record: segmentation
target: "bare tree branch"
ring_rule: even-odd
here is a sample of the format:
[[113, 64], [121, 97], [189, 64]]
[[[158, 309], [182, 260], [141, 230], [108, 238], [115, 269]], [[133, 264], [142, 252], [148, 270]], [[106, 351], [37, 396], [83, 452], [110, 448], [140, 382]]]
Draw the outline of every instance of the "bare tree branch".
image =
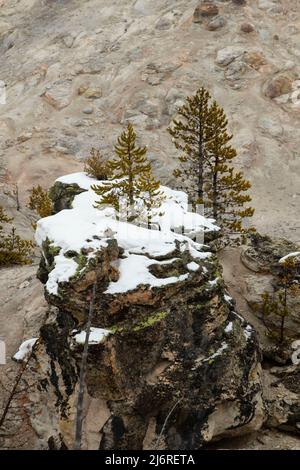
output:
[[86, 377], [87, 365], [88, 349], [90, 332], [95, 302], [97, 282], [97, 278], [94, 283], [89, 308], [88, 320], [87, 320], [85, 341], [84, 346], [81, 363], [80, 370], [79, 388], [77, 405], [76, 414], [76, 422], [75, 439], [74, 450], [81, 450], [82, 438], [83, 409], [84, 393], [85, 381]]

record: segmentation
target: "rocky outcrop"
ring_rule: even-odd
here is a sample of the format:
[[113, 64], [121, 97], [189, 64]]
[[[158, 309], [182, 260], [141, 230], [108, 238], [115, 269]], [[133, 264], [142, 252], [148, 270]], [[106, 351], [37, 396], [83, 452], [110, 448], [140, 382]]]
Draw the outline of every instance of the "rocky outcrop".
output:
[[284, 238], [273, 238], [269, 236], [256, 233], [250, 236], [250, 242], [241, 253], [241, 261], [249, 270], [257, 273], [274, 274], [278, 274], [280, 267], [279, 260], [288, 254], [299, 251], [299, 246], [296, 244]]
[[[41, 329], [40, 339], [33, 356], [28, 381], [37, 384], [39, 399], [30, 415], [32, 425], [43, 442], [48, 442], [51, 447], [73, 446], [79, 370], [83, 343], [77, 339], [85, 334], [91, 288], [96, 281], [96, 300], [92, 323], [95, 339], [90, 342], [86, 387], [84, 435], [84, 447], [106, 449], [198, 449], [213, 439], [245, 433], [261, 428], [265, 415], [262, 394], [260, 352], [255, 331], [246, 321], [235, 312], [233, 301], [227, 294], [217, 259], [200, 245], [190, 244], [185, 237], [176, 240], [167, 250], [157, 251], [146, 245], [142, 255], [137, 247], [132, 251], [125, 249], [118, 234], [107, 232], [102, 245], [92, 251], [66, 252], [64, 257], [75, 259], [79, 266], [74, 276], [60, 279], [56, 292], [49, 281], [55, 265], [61, 261], [53, 251], [50, 240], [43, 245], [42, 278], [46, 285], [46, 297], [50, 307], [47, 321]], [[125, 277], [134, 277], [137, 271], [141, 272], [136, 287], [124, 289], [124, 274], [122, 266], [131, 256], [136, 266]], [[143, 282], [142, 263], [147, 264], [150, 277], [148, 283]]]
[[300, 366], [294, 365], [292, 366], [278, 367], [274, 367], [269, 371], [265, 371], [264, 376], [264, 390], [265, 402], [267, 410], [267, 418], [266, 425], [270, 427], [275, 427], [288, 432], [300, 433]]
[[[247, 291], [245, 298], [255, 314], [261, 318], [263, 300], [261, 295], [265, 292], [271, 294], [281, 292], [282, 288], [278, 283], [277, 277], [282, 271], [282, 265], [279, 261], [288, 254], [300, 252], [300, 246], [285, 239], [276, 239], [258, 234], [253, 234], [251, 238], [250, 246], [246, 247], [241, 254], [241, 261], [252, 273], [247, 276]], [[290, 338], [289, 343], [294, 339], [299, 339], [300, 313], [300, 295], [296, 290], [294, 295], [288, 296], [287, 307], [288, 305], [289, 313], [285, 320], [285, 329], [286, 335]], [[280, 318], [271, 313], [263, 318], [266, 326], [272, 329], [278, 329], [280, 325]], [[295, 270], [295, 282], [299, 283], [300, 265]], [[286, 361], [291, 356], [292, 352], [290, 346], [284, 355]]]
[[[260, 355], [254, 330], [235, 313], [232, 306], [225, 300], [223, 282], [211, 284], [216, 275], [214, 263], [206, 263], [209, 274], [203, 275], [203, 267], [188, 280], [169, 287], [150, 289], [143, 286], [125, 294], [106, 295], [102, 292], [107, 285], [108, 265], [102, 259], [114, 260], [113, 252], [109, 249], [102, 252], [96, 267], [85, 274], [81, 280], [65, 286], [64, 297], [58, 301], [50, 301], [60, 305], [48, 319], [41, 331], [42, 344], [37, 352], [37, 361], [49, 361], [47, 374], [39, 382], [47, 383], [47, 394], [52, 389], [61, 420], [71, 428], [75, 413], [74, 404], [77, 392], [78, 370], [82, 349], [74, 344], [73, 331], [84, 328], [87, 316], [87, 297], [97, 269], [100, 277], [97, 293], [93, 326], [107, 329], [111, 332], [104, 343], [90, 346], [90, 352], [87, 376], [87, 392], [90, 399], [105, 401], [110, 416], [102, 428], [98, 443], [101, 449], [140, 449], [144, 447], [174, 449], [196, 449], [215, 437], [231, 436], [257, 429], [261, 426], [264, 416], [261, 394], [260, 375]], [[63, 426], [58, 426], [67, 446], [72, 446], [72, 436], [63, 433]], [[165, 426], [165, 420], [173, 406], [174, 410]], [[166, 268], [160, 275], [167, 275], [170, 266], [165, 264]], [[179, 274], [180, 266], [172, 269]], [[187, 262], [182, 255], [182, 263]]]
[[70, 209], [75, 196], [85, 191], [76, 183], [65, 185], [58, 181], [49, 189], [49, 195], [53, 202], [54, 208], [55, 213], [56, 213], [64, 209]]

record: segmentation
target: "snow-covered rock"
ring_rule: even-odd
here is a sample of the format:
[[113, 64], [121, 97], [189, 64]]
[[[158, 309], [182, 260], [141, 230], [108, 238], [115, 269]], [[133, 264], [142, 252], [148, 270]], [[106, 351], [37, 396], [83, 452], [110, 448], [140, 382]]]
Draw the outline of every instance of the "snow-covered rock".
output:
[[[36, 238], [37, 243], [45, 250], [45, 243], [55, 254], [49, 273], [46, 288], [50, 294], [59, 295], [59, 284], [67, 282], [85, 270], [82, 264], [84, 251], [87, 263], [95, 257], [98, 251], [107, 246], [109, 239], [114, 239], [123, 251], [122, 259], [118, 260], [115, 267], [120, 271], [119, 279], [108, 286], [107, 293], [123, 292], [134, 289], [139, 285], [159, 286], [184, 280], [188, 274], [176, 277], [172, 276], [164, 279], [158, 279], [150, 273], [148, 268], [153, 262], [153, 258], [158, 258], [174, 251], [179, 244], [182, 250], [188, 250], [191, 256], [197, 259], [204, 259], [210, 256], [205, 247], [193, 241], [191, 237], [202, 238], [205, 232], [211, 232], [219, 230], [212, 220], [206, 218], [200, 214], [189, 211], [187, 195], [183, 192], [173, 190], [164, 186], [160, 187], [166, 198], [160, 209], [161, 215], [155, 215], [152, 221], [159, 226], [160, 230], [151, 230], [142, 226], [117, 220], [115, 212], [111, 207], [101, 209], [93, 207], [99, 198], [91, 188], [92, 184], [102, 184], [84, 173], [76, 173], [59, 178], [57, 182], [66, 185], [77, 185], [84, 191], [74, 197], [71, 209], [63, 210], [52, 216], [40, 220], [37, 225]], [[182, 231], [182, 226], [186, 235], [175, 232]]]
[[[56, 183], [58, 190], [67, 207], [56, 214], [38, 221], [36, 238], [43, 251], [39, 276], [46, 285], [45, 294], [51, 311], [41, 330], [39, 349], [34, 356], [40, 365], [31, 379], [34, 383], [47, 383], [47, 392], [39, 391], [39, 404], [42, 410], [47, 405], [52, 440], [68, 447], [73, 445], [73, 435], [66, 429], [73, 429], [79, 369], [83, 345], [86, 339], [87, 319], [90, 310], [91, 290], [95, 292], [91, 324], [86, 381], [87, 401], [98, 400], [92, 417], [88, 414], [83, 429], [89, 441], [92, 434], [89, 427], [92, 419], [97, 422], [98, 449], [132, 449], [153, 448], [161, 432], [161, 449], [195, 449], [214, 438], [259, 429], [264, 419], [261, 391], [260, 354], [255, 332], [234, 310], [233, 302], [228, 298], [217, 259], [205, 245], [195, 242], [186, 234], [176, 233], [183, 220], [194, 237], [206, 230], [216, 230], [214, 224], [200, 215], [189, 213], [186, 194], [163, 187], [166, 198], [163, 209], [164, 215], [157, 218], [162, 230], [152, 230], [130, 223], [117, 221], [112, 208], [94, 209], [95, 195], [90, 186], [96, 181], [81, 173], [62, 177]], [[162, 432], [161, 424], [173, 406], [176, 411]], [[116, 432], [116, 421], [122, 432]]]

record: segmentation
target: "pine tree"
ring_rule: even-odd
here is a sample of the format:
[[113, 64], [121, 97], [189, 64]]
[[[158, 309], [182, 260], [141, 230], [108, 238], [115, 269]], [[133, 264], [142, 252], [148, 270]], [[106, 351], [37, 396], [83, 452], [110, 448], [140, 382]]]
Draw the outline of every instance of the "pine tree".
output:
[[160, 182], [153, 175], [151, 170], [147, 171], [149, 172], [143, 173], [140, 177], [139, 182], [139, 186], [141, 193], [141, 197], [145, 210], [144, 210], [147, 227], [151, 229], [153, 218], [162, 214], [160, 210], [161, 204], [165, 201], [166, 197], [160, 189]]
[[53, 203], [49, 196], [47, 191], [46, 191], [39, 185], [34, 187], [30, 190], [30, 196], [28, 206], [31, 210], [35, 210], [41, 218], [50, 216], [53, 212]]
[[[0, 208], [0, 223], [8, 223], [12, 221], [13, 219], [8, 217], [3, 208], [2, 207], [1, 205]], [[0, 230], [2, 230], [3, 226], [1, 224], [0, 226]]]
[[[129, 123], [126, 130], [122, 132], [121, 136], [119, 137], [115, 146], [116, 157], [108, 162], [109, 172], [109, 179], [101, 184], [92, 186], [92, 188], [101, 199], [96, 202], [96, 207], [100, 207], [104, 205], [112, 205], [118, 214], [120, 210], [120, 201], [125, 202], [128, 210], [127, 220], [131, 222], [141, 216], [142, 206], [145, 200], [143, 193], [146, 189], [146, 181], [151, 175], [151, 166], [146, 157], [147, 147], [141, 147], [137, 145], [136, 140], [137, 137], [132, 125]], [[149, 184], [153, 186], [151, 195], [153, 205], [156, 198], [155, 194], [157, 182], [153, 179], [151, 184], [148, 182], [147, 191], [149, 191]]]
[[174, 176], [182, 180], [187, 189], [192, 204], [205, 204], [205, 215], [213, 217], [221, 227], [223, 232], [243, 232], [242, 220], [253, 215], [255, 209], [243, 206], [252, 199], [247, 192], [251, 186], [250, 182], [244, 179], [243, 174], [234, 170], [232, 162], [237, 155], [236, 150], [229, 144], [233, 136], [227, 132], [228, 122], [223, 109], [214, 100], [211, 104], [211, 96], [207, 90], [200, 88], [195, 95], [187, 98], [187, 103], [178, 109], [178, 114], [183, 120], [174, 119], [168, 130], [173, 138], [176, 148], [182, 151], [182, 155], [179, 157], [180, 167], [174, 171]]
[[268, 333], [271, 337], [275, 338], [279, 345], [283, 344], [285, 340], [285, 325], [287, 317], [291, 314], [291, 309], [289, 302], [292, 297], [299, 296], [300, 292], [299, 283], [299, 262], [296, 261], [296, 258], [291, 256], [287, 258], [279, 264], [281, 265], [276, 277], [276, 289], [272, 296], [269, 292], [264, 292], [261, 297], [262, 299], [262, 311], [264, 322], [269, 314], [271, 315], [279, 317], [279, 331], [273, 329]]
[[108, 180], [109, 168], [107, 162], [103, 158], [99, 149], [92, 147], [90, 151], [90, 156], [86, 160], [84, 166], [84, 172], [90, 176], [98, 180]]
[[179, 119], [173, 119], [168, 131], [172, 137], [176, 148], [182, 152], [179, 158], [180, 166], [174, 173], [175, 176], [183, 181], [185, 187], [188, 180], [188, 192], [191, 202], [201, 204], [204, 202], [204, 188], [205, 162], [207, 159], [206, 146], [210, 138], [207, 122], [207, 118], [209, 110], [209, 104], [210, 96], [208, 91], [201, 87], [195, 95], [186, 98], [186, 103], [177, 110]]
[[[32, 253], [33, 245], [32, 241], [28, 240], [23, 240], [20, 236], [16, 234], [16, 230], [13, 226], [10, 231], [7, 233], [3, 231], [3, 225], [0, 225], [0, 266], [5, 266], [15, 264], [31, 264], [31, 257]], [[9, 218], [1, 206], [0, 207], [0, 223], [9, 223], [14, 219]]]

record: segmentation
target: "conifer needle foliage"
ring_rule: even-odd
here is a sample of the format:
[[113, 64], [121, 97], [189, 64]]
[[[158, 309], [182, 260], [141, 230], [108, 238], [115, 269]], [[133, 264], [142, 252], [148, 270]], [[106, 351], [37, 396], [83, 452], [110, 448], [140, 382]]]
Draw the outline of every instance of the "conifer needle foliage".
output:
[[98, 180], [108, 180], [109, 168], [107, 163], [102, 156], [100, 150], [93, 147], [90, 151], [90, 156], [86, 160], [84, 166], [84, 172], [90, 176]]
[[31, 264], [31, 257], [33, 250], [33, 242], [29, 240], [23, 240], [20, 236], [16, 234], [16, 230], [14, 226], [9, 231], [4, 231], [5, 226], [1, 224], [9, 224], [14, 219], [9, 218], [1, 206], [0, 207], [0, 266], [4, 266], [16, 264]]
[[46, 191], [39, 185], [34, 187], [30, 190], [30, 196], [28, 206], [31, 210], [35, 210], [41, 218], [50, 216], [53, 212], [53, 205], [52, 201], [49, 196], [47, 191]]
[[163, 195], [159, 189], [160, 183], [152, 176], [151, 166], [146, 157], [147, 149], [145, 146], [139, 146], [136, 141], [137, 136], [131, 123], [130, 122], [118, 138], [115, 147], [115, 152], [116, 156], [108, 162], [109, 174], [108, 180], [99, 185], [92, 186], [92, 188], [101, 199], [95, 203], [97, 207], [101, 207], [105, 205], [113, 206], [118, 214], [123, 209], [119, 206], [125, 203], [127, 220], [131, 222], [137, 219], [141, 220], [146, 213], [148, 225], [154, 214], [155, 210], [160, 206], [163, 199]]
[[276, 289], [273, 294], [265, 292], [261, 295], [262, 303], [261, 309], [264, 321], [270, 316], [277, 317], [279, 321], [279, 327], [275, 328], [269, 329], [269, 336], [275, 340], [281, 346], [287, 338], [286, 337], [285, 327], [287, 318], [291, 315], [291, 300], [296, 297], [300, 297], [300, 286], [299, 282], [300, 278], [300, 269], [299, 262], [293, 257], [289, 257], [282, 262], [276, 280]]
[[245, 232], [242, 223], [244, 218], [253, 216], [254, 208], [244, 205], [252, 200], [247, 192], [251, 186], [250, 182], [246, 180], [241, 172], [234, 171], [233, 162], [238, 152], [229, 144], [233, 136], [227, 132], [228, 122], [223, 109], [212, 99], [208, 91], [202, 87], [192, 96], [186, 98], [186, 103], [178, 109], [178, 117], [173, 119], [168, 130], [173, 139], [175, 146], [181, 153], [178, 167], [174, 172], [174, 176], [180, 180], [184, 189], [188, 192], [190, 200], [193, 204], [204, 204], [206, 216], [212, 216], [225, 233], [236, 232]]

